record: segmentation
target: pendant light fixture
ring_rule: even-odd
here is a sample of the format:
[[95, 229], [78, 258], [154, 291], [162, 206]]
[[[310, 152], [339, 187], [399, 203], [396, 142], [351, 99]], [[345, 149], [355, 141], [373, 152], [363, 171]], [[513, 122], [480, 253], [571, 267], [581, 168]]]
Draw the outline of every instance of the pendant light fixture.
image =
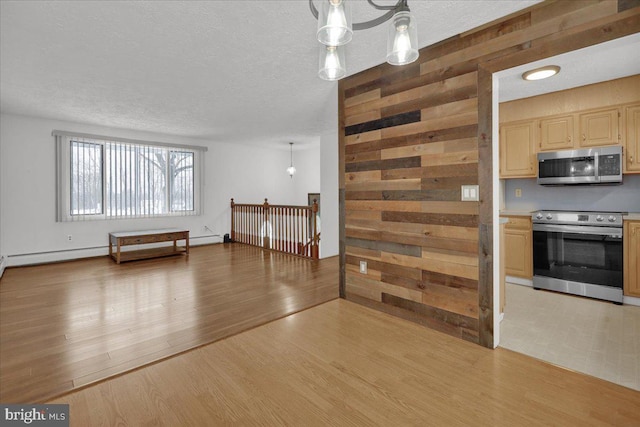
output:
[[387, 50], [387, 62], [392, 65], [403, 65], [411, 63], [418, 59], [419, 53], [417, 47], [417, 32], [415, 24], [415, 20], [412, 15], [407, 9], [396, 13], [393, 18], [392, 23], [389, 27]]
[[351, 41], [353, 33], [352, 27], [350, 2], [343, 0], [327, 0], [322, 2], [322, 5], [319, 11], [318, 22], [317, 37], [319, 42], [327, 46], [341, 46]]
[[352, 39], [353, 31], [371, 28], [387, 21], [392, 20], [389, 27], [386, 58], [388, 63], [392, 65], [404, 65], [416, 61], [419, 55], [417, 37], [417, 31], [415, 19], [409, 9], [407, 0], [398, 0], [394, 6], [384, 6], [378, 5], [372, 0], [367, 0], [368, 4], [378, 10], [386, 11], [379, 17], [369, 21], [358, 23], [352, 23], [350, 2], [354, 0], [321, 0], [321, 6], [319, 10], [314, 6], [314, 0], [309, 0], [310, 12], [318, 19], [317, 32], [317, 39], [321, 44], [319, 62], [319, 77], [325, 80], [338, 80], [346, 75], [346, 67], [343, 46]]
[[330, 81], [340, 79], [346, 75], [345, 61], [344, 56], [344, 50], [342, 46], [330, 46], [320, 45], [319, 70], [318, 74], [321, 79]]
[[292, 148], [294, 143], [292, 142], [290, 142], [290, 165], [287, 169], [287, 172], [290, 176], [292, 178], [296, 171], [296, 169], [293, 165], [293, 159]]

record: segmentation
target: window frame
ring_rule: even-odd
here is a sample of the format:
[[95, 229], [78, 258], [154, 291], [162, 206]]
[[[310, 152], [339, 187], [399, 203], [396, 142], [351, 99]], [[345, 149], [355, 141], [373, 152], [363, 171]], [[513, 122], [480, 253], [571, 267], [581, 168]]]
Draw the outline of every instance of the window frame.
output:
[[[203, 199], [204, 157], [207, 147], [191, 146], [119, 138], [115, 138], [53, 130], [52, 134], [56, 139], [56, 190], [57, 222], [155, 218], [191, 216], [202, 215]], [[107, 184], [108, 175], [107, 168], [107, 144], [113, 144], [145, 146], [164, 150], [168, 158], [174, 153], [188, 153], [193, 155], [192, 173], [193, 179], [193, 187], [190, 192], [193, 196], [193, 210], [177, 210], [173, 208], [173, 187], [175, 179], [170, 172], [169, 162], [167, 162], [165, 174], [166, 179], [165, 202], [165, 212], [157, 214], [146, 213], [134, 215], [109, 215]], [[72, 214], [71, 202], [72, 198], [72, 178], [71, 149], [73, 141], [101, 145], [102, 214]]]

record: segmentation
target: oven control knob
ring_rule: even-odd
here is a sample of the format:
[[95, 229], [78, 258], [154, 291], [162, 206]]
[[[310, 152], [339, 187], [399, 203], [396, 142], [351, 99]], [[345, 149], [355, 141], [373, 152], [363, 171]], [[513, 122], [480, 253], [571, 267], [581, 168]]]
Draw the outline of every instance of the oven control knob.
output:
[[552, 220], [553, 219], [553, 215], [550, 213], [546, 215], [546, 219], [548, 220]]
[[536, 215], [536, 219], [540, 220], [540, 219], [544, 218], [543, 217], [542, 213], [537, 213]]
[[608, 219], [609, 222], [614, 222], [616, 221], [616, 217], [612, 215], [613, 216], [609, 216]]
[[604, 217], [602, 215], [598, 215], [596, 218], [596, 221], [600, 222], [604, 221]]

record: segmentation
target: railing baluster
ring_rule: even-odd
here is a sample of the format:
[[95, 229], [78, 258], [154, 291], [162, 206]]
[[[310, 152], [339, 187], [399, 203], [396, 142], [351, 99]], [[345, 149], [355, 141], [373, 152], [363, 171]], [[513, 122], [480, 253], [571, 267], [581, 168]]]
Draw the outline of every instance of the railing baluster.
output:
[[291, 249], [292, 243], [291, 245], [292, 235], [292, 220], [291, 222], [292, 214], [292, 208], [288, 208], [288, 213], [287, 217], [288, 221], [288, 225], [287, 229], [288, 233], [287, 244], [287, 248], [286, 252], [292, 253]]
[[[305, 242], [306, 243], [309, 238], [309, 229], [308, 225], [309, 217], [309, 211], [305, 208], [303, 212], [304, 214], [304, 221], [303, 219], [304, 230], [303, 234]], [[304, 249], [305, 249], [304, 254], [306, 256], [310, 255], [308, 253], [309, 245], [305, 244]]]
[[301, 243], [300, 236], [300, 211], [297, 207], [295, 210], [295, 233], [296, 237], [295, 248], [296, 254], [300, 254], [300, 241]]
[[283, 247], [282, 242], [282, 208], [278, 208], [278, 216], [279, 214], [278, 221], [278, 240], [279, 238], [278, 249], [281, 252]]

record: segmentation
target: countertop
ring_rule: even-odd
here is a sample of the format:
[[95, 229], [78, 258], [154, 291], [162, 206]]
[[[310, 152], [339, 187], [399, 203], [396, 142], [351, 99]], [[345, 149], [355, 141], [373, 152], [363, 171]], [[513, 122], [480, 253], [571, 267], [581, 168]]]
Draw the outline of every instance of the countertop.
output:
[[500, 215], [503, 216], [520, 216], [531, 217], [532, 213], [530, 211], [526, 211], [506, 210], [502, 210], [504, 211], [500, 211]]
[[[500, 211], [500, 216], [518, 216], [531, 217], [532, 213], [527, 211], [508, 210]], [[640, 221], [640, 212], [630, 212], [622, 216], [624, 220], [631, 220]]]

